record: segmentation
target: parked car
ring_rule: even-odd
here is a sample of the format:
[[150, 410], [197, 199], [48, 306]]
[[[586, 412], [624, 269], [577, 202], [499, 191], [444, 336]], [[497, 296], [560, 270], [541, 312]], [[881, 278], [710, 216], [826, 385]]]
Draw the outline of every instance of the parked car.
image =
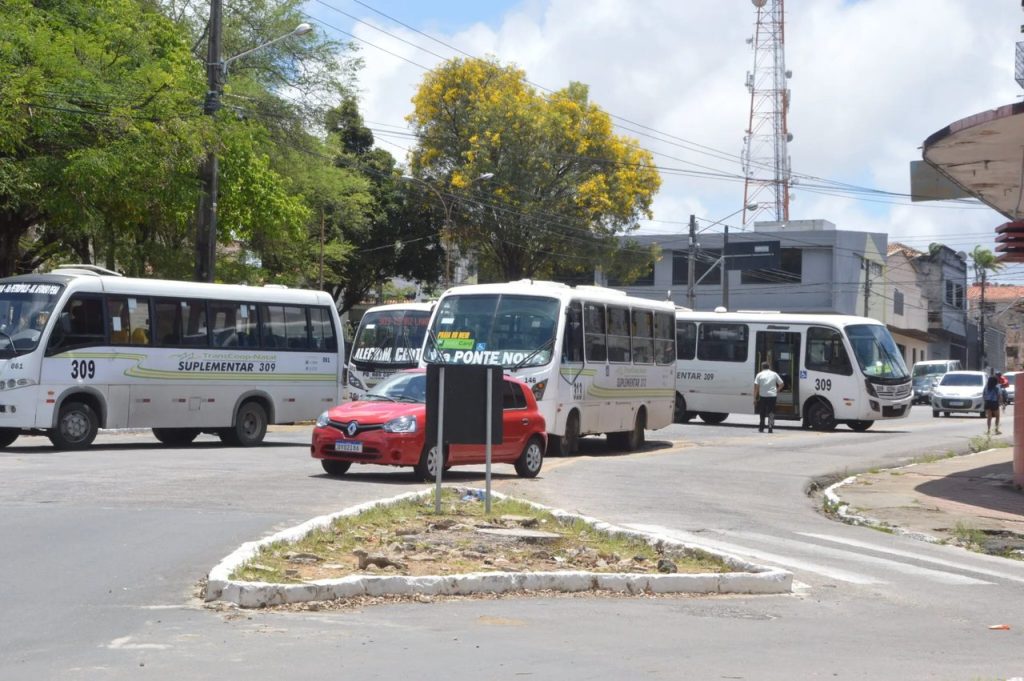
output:
[[981, 371], [949, 371], [943, 375], [932, 391], [931, 396], [932, 413], [933, 417], [938, 417], [941, 411], [947, 418], [952, 413], [975, 413], [984, 418], [984, 406], [983, 395], [987, 374]]
[[[363, 399], [333, 407], [319, 416], [312, 434], [311, 457], [320, 460], [324, 471], [330, 475], [344, 475], [354, 463], [413, 467], [416, 476], [425, 480], [435, 480], [438, 457], [436, 442], [425, 443], [426, 373], [422, 368], [395, 373], [369, 390]], [[546, 447], [546, 424], [531, 390], [517, 379], [505, 375], [503, 390], [503, 442], [492, 446], [492, 462], [513, 464], [519, 477], [533, 478], [540, 472]], [[451, 444], [445, 454], [443, 467], [485, 463], [485, 446]]]
[[958, 370], [962, 368], [959, 360], [950, 360], [928, 360], [915, 363], [912, 370], [913, 396], [912, 400], [913, 404], [929, 404], [931, 400], [931, 392], [934, 386], [945, 373]]

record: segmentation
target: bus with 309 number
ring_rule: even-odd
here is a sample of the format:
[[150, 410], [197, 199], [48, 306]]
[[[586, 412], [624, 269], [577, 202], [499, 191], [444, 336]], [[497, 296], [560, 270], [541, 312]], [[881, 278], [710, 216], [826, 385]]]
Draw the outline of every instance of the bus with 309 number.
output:
[[151, 428], [159, 441], [171, 445], [186, 445], [202, 432], [217, 434], [227, 444], [252, 447], [263, 440], [268, 424], [310, 420], [342, 398], [343, 339], [335, 302], [324, 292], [272, 286], [258, 287], [130, 278], [90, 265], [66, 265], [49, 273], [0, 278], [0, 447], [6, 447], [23, 434], [45, 434], [58, 449], [80, 449], [91, 445], [99, 428]]
[[777, 420], [800, 420], [808, 429], [833, 430], [840, 422], [857, 431], [867, 430], [875, 421], [906, 417], [909, 413], [912, 394], [910, 373], [887, 327], [875, 319], [852, 316], [746, 311], [696, 312], [681, 308], [676, 311], [676, 422], [688, 422], [696, 416], [711, 425], [724, 421], [730, 413], [753, 413], [753, 381], [763, 361], [783, 379], [784, 387], [779, 392], [775, 411]]

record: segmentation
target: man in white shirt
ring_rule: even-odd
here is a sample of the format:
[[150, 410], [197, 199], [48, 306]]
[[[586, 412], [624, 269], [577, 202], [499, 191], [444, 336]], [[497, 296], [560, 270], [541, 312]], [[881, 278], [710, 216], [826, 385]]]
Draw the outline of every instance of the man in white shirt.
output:
[[[759, 432], [763, 432], [765, 428], [765, 420], [767, 416], [774, 414], [778, 391], [784, 387], [784, 383], [781, 377], [775, 372], [771, 370], [768, 362], [762, 362], [760, 372], [754, 377], [754, 397], [759, 417]], [[768, 427], [769, 433], [773, 432], [774, 419], [770, 419]]]

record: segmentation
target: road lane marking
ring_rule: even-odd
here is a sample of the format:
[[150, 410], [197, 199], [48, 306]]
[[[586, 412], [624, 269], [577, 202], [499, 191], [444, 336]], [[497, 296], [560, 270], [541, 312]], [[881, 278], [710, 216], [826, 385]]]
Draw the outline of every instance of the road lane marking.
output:
[[[800, 541], [756, 533], [737, 532], [722, 530], [723, 535], [747, 538], [775, 545], [803, 550], [809, 550], [844, 561], [851, 561], [881, 567], [912, 576], [920, 577], [948, 585], [992, 585], [990, 582], [953, 573], [917, 566], [902, 562], [856, 552], [832, 548], [804, 541]], [[915, 559], [917, 554], [911, 554]], [[875, 548], [873, 544], [868, 546]]]
[[801, 560], [713, 539], [704, 534], [695, 534], [653, 525], [630, 524], [626, 527], [653, 534], [667, 536], [671, 538], [699, 548], [701, 547], [737, 556], [745, 556], [777, 565], [819, 574], [828, 578], [861, 585], [882, 584], [887, 583], [873, 577], [809, 561]]
[[952, 568], [1016, 582], [1024, 583], [1024, 576], [1010, 574], [1002, 571], [972, 566], [952, 561], [922, 555], [912, 552], [899, 549], [876, 545], [868, 542], [822, 534], [799, 532], [798, 534], [823, 540], [877, 551]]

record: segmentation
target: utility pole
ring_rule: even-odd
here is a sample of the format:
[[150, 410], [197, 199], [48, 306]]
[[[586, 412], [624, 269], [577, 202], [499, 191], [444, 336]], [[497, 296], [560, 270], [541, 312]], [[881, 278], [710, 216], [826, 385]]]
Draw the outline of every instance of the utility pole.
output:
[[979, 308], [979, 369], [984, 370], [986, 366], [985, 335], [985, 300], [986, 278], [986, 270], [983, 268], [979, 268], [981, 277], [980, 307]]
[[[211, 148], [200, 170], [203, 192], [197, 218], [195, 280], [202, 282], [213, 282], [217, 239], [218, 160], [215, 151]], [[219, 97], [222, 85], [221, 43], [222, 23], [222, 0], [210, 0], [209, 37], [207, 62], [208, 88], [204, 104], [204, 115], [213, 116], [220, 107]]]
[[729, 287], [727, 261], [727, 254], [729, 239], [729, 229], [728, 225], [724, 225], [724, 230], [723, 243], [721, 257], [721, 275], [722, 297], [721, 305], [727, 310], [729, 305]]
[[691, 214], [689, 220], [689, 237], [688, 260], [688, 282], [687, 293], [688, 307], [692, 310], [696, 310], [695, 299], [695, 272], [696, 226], [696, 220], [695, 215]]
[[870, 272], [870, 261], [866, 257], [863, 261], [863, 265], [865, 272], [864, 301], [864, 316], [868, 318], [869, 314], [870, 292], [871, 287]]

